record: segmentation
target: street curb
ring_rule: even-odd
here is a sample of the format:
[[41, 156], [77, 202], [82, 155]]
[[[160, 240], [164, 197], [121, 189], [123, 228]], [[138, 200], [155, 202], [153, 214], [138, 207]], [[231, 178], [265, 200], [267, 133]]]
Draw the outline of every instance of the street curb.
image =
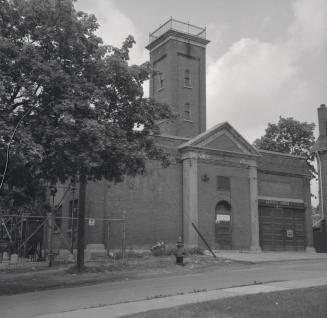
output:
[[[268, 258], [270, 257], [264, 258], [260, 258], [265, 254], [264, 252], [260, 253], [252, 253], [243, 252], [239, 253], [216, 253], [217, 258], [222, 260], [240, 263], [247, 264], [273, 263], [278, 262], [312, 261], [321, 260], [327, 260], [327, 253], [308, 253], [304, 256], [294, 255], [291, 256], [286, 254], [284, 255], [273, 255], [278, 257]], [[245, 255], [248, 257], [241, 257]], [[248, 258], [251, 257], [251, 259]]]
[[237, 263], [248, 265], [260, 264], [267, 263], [279, 263], [290, 262], [307, 261], [326, 260], [326, 257], [316, 258], [309, 258], [287, 259], [283, 259], [263, 260], [252, 260], [254, 261], [248, 260], [244, 260], [219, 256], [220, 259], [223, 260], [232, 262]]

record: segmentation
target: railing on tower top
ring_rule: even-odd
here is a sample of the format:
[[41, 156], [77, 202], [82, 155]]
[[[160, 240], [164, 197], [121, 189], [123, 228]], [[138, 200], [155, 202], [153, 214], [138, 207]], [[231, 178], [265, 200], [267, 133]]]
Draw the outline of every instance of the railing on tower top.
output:
[[149, 34], [149, 43], [153, 42], [155, 40], [161, 36], [163, 34], [169, 30], [173, 30], [184, 33], [189, 34], [193, 36], [199, 37], [203, 39], [206, 39], [206, 28], [203, 28], [171, 18], [169, 20], [154, 31], [153, 32]]

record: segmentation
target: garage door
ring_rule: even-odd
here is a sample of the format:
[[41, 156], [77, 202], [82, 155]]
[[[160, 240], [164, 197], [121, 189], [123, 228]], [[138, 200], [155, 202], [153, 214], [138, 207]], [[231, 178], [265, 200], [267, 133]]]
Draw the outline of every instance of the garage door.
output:
[[300, 251], [305, 249], [305, 216], [304, 209], [285, 207], [274, 207], [262, 206], [259, 207], [260, 215], [260, 243], [262, 250], [277, 251]]

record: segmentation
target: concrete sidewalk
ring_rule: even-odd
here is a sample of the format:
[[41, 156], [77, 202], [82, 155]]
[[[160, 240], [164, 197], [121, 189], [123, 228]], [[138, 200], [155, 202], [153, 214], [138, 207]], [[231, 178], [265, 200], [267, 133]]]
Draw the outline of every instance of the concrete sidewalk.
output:
[[198, 292], [185, 295], [180, 295], [153, 299], [106, 306], [72, 311], [47, 315], [37, 316], [40, 318], [88, 318], [92, 317], [103, 318], [109, 318], [120, 317], [131, 314], [160, 309], [215, 300], [238, 296], [262, 293], [267, 293], [286, 290], [314, 287], [327, 285], [327, 278], [320, 278], [316, 279], [298, 280], [263, 284], [238, 287], [215, 290], [204, 292]]
[[273, 262], [287, 261], [306, 260], [312, 260], [327, 259], [327, 253], [303, 252], [262, 252], [240, 251], [226, 251], [216, 250], [215, 253], [217, 257], [226, 259], [234, 261], [246, 262], [256, 264], [254, 263]]
[[[122, 281], [100, 283], [100, 284], [32, 292], [24, 294], [10, 295], [0, 297], [1, 318], [24, 317], [71, 317], [75, 314], [82, 315], [79, 317], [93, 317], [91, 308], [100, 313], [103, 308], [111, 308], [112, 312], [117, 314], [124, 313], [129, 307], [137, 304], [146, 310], [152, 309], [148, 304], [155, 303], [173, 305], [176, 296], [176, 305], [183, 304], [184, 298], [179, 296], [185, 295], [192, 302], [198, 299], [211, 300], [207, 297], [213, 293], [213, 297], [225, 297], [238, 295], [236, 287], [255, 285], [250, 288], [259, 288], [282, 287], [278, 285], [272, 285], [272, 282], [298, 282], [297, 287], [303, 287], [304, 281], [317, 284], [326, 284], [321, 278], [327, 276], [326, 259], [310, 260], [296, 261], [253, 264], [245, 265], [232, 263], [226, 266], [211, 267], [205, 271], [187, 273], [171, 275], [161, 275], [157, 277], [151, 277], [136, 279], [126, 279]], [[132, 312], [138, 309], [131, 307]], [[222, 291], [226, 292], [219, 296]], [[149, 298], [154, 300], [149, 302]], [[164, 296], [167, 298], [159, 298]]]

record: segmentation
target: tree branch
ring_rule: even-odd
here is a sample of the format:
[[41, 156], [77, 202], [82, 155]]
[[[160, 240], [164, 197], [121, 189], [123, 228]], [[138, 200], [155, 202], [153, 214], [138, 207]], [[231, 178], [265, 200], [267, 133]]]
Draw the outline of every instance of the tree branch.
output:
[[8, 121], [4, 116], [0, 114], [0, 118], [6, 123], [9, 123], [9, 119]]
[[21, 87], [19, 84], [15, 89], [13, 94], [10, 99], [10, 103], [12, 103], [16, 98], [21, 88]]
[[34, 106], [27, 110], [20, 119], [16, 125], [11, 135], [9, 142], [7, 146], [6, 157], [6, 161], [0, 185], [0, 192], [1, 190], [3, 185], [7, 170], [9, 161], [9, 154], [11, 145], [14, 137], [19, 126], [23, 120], [36, 106], [35, 104]]
[[41, 83], [38, 83], [36, 88], [33, 94], [33, 95], [37, 95], [36, 94], [41, 85]]
[[28, 104], [30, 100], [23, 100], [23, 101], [16, 103], [15, 103], [9, 113], [11, 113], [15, 111], [18, 107], [22, 105], [26, 105]]

